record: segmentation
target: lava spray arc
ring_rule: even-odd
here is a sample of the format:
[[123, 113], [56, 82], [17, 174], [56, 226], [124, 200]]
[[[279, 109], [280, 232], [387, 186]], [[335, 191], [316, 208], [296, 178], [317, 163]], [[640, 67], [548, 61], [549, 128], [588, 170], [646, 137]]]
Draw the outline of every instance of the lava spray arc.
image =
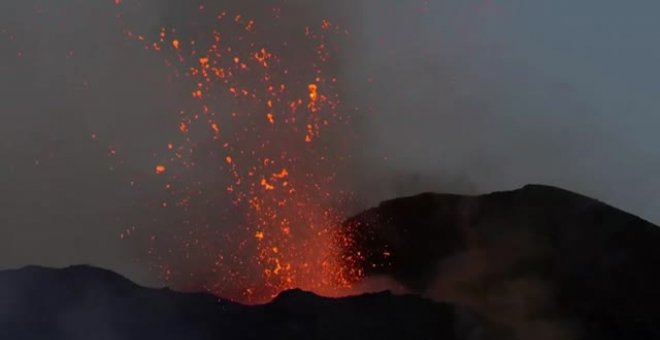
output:
[[[340, 232], [338, 226], [345, 215], [341, 208], [353, 195], [343, 187], [340, 178], [350, 159], [351, 118], [341, 100], [341, 84], [332, 51], [339, 46], [333, 41], [347, 38], [348, 32], [326, 18], [299, 27], [300, 20], [287, 20], [299, 14], [281, 2], [253, 16], [248, 13], [200, 6], [195, 9], [202, 20], [192, 29], [183, 30], [177, 27], [160, 27], [157, 33], [140, 35], [126, 28], [126, 35], [147, 50], [161, 55], [171, 74], [171, 81], [185, 84], [188, 91], [177, 114], [179, 142], [163, 141], [169, 156], [154, 166], [168, 198], [162, 205], [163, 209], [177, 210], [183, 227], [176, 233], [159, 233], [158, 228], [151, 232], [148, 254], [167, 281], [194, 288], [199, 285], [212, 292], [246, 302], [264, 302], [285, 289], [297, 287], [328, 295], [339, 295], [348, 291], [361, 272], [346, 265], [341, 249], [351, 243]], [[231, 229], [222, 224], [223, 218], [209, 218], [209, 214], [231, 214]], [[197, 174], [204, 172], [222, 180], [210, 181]], [[158, 244], [169, 237], [168, 246]]]

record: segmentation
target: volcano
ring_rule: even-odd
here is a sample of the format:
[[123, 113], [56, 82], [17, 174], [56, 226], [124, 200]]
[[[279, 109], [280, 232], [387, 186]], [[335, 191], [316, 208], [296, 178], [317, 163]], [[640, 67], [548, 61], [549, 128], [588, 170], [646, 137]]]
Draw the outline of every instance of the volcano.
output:
[[642, 339], [660, 339], [660, 229], [649, 222], [596, 200], [562, 189], [541, 185], [529, 185], [517, 190], [474, 196], [429, 193], [387, 201], [348, 220], [344, 225], [355, 243], [345, 255], [354, 263], [356, 259], [367, 276], [383, 275], [393, 278], [415, 293], [430, 295], [437, 300], [467, 305], [503, 328], [504, 332], [517, 338]]
[[344, 257], [361, 268], [367, 279], [384, 276], [401, 284], [408, 290], [408, 294], [374, 293], [342, 298], [329, 298], [298, 290], [284, 291], [268, 304], [247, 306], [204, 293], [186, 293], [141, 287], [110, 271], [84, 266], [55, 269], [31, 267], [0, 272], [0, 338], [7, 339], [425, 339], [660, 339], [660, 292], [660, 230], [655, 225], [596, 200], [565, 190], [547, 186], [531, 185], [517, 190], [474, 196], [430, 193], [388, 201], [348, 219], [342, 226], [354, 242], [345, 249]]
[[296, 290], [284, 291], [267, 305], [246, 306], [203, 293], [196, 294], [175, 292], [168, 289], [153, 289], [141, 287], [111, 271], [85, 266], [76, 266], [62, 269], [31, 267], [0, 272], [0, 339], [31, 339], [67, 340], [100, 339], [106, 340], [141, 339], [180, 340], [187, 339], [404, 339], [460, 339], [457, 333], [471, 323], [469, 313], [447, 304], [437, 303], [414, 296], [395, 296], [387, 292], [335, 299], [321, 297], [312, 293]]

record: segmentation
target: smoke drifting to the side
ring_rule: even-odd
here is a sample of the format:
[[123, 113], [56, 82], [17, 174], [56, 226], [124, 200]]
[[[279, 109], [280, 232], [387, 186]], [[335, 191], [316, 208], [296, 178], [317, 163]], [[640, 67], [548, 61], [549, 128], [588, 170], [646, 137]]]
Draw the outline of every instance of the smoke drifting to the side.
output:
[[[660, 232], [657, 226], [598, 201], [554, 187], [531, 185], [517, 190], [477, 196], [441, 194], [426, 194], [387, 201], [348, 220], [343, 227], [353, 235], [354, 246], [347, 249], [346, 258], [358, 258], [358, 265], [370, 277], [387, 276], [414, 293], [468, 307], [489, 321], [489, 331], [504, 335], [504, 339], [564, 339], [606, 336], [620, 332], [631, 322], [633, 332], [654, 332], [654, 328], [643, 326], [657, 304], [649, 299], [658, 279], [651, 269], [660, 258], [657, 248]], [[382, 287], [382, 278], [373, 283], [377, 289]]]
[[[348, 30], [328, 68], [339, 77], [343, 113], [351, 117], [351, 131], [334, 131], [343, 138], [350, 138], [348, 160], [336, 180], [355, 194], [351, 213], [383, 199], [422, 191], [479, 192], [515, 187], [532, 181], [567, 187], [602, 199], [653, 220], [657, 220], [658, 158], [652, 113], [659, 105], [651, 90], [660, 78], [651, 76], [658, 51], [645, 43], [658, 24], [639, 13], [654, 13], [653, 5], [631, 7], [598, 3], [564, 6], [535, 1], [522, 4], [512, 1], [289, 1], [227, 1], [204, 4], [209, 12], [221, 8], [255, 18], [272, 16], [272, 4], [279, 3], [289, 12], [287, 26], [293, 31], [327, 20]], [[189, 81], [175, 82], [161, 55], [148, 51], [125, 33], [157, 37], [162, 27], [177, 27], [179, 34], [191, 37], [213, 25], [199, 16], [200, 5], [173, 1], [9, 1], [0, 5], [1, 98], [0, 153], [4, 165], [0, 170], [2, 233], [0, 267], [14, 267], [29, 263], [61, 266], [73, 263], [89, 263], [114, 269], [147, 284], [159, 282], [134, 260], [147, 248], [121, 239], [144, 231], [145, 225], [160, 225], [160, 233], [178, 233], [180, 215], [158, 211], [163, 191], [153, 167], [168, 158], [167, 143], [181, 144], [179, 110], [193, 102]], [[205, 199], [214, 205], [192, 207], [194, 216], [217, 221], [226, 218], [218, 228], [231, 228], [236, 216], [225, 196], [209, 192]], [[231, 179], [200, 170], [192, 176], [200, 185], [224, 191]], [[639, 60], [609, 47], [620, 38], [629, 38], [630, 50], [639, 51]], [[213, 169], [226, 162], [199, 156], [196, 169]], [[601, 22], [616, 14], [641, 24], [627, 25], [627, 19], [601, 26]], [[600, 29], [619, 34], [610, 40], [601, 36]], [[579, 18], [586, 12], [596, 20], [585, 23]], [[593, 56], [599, 67], [583, 68]], [[283, 52], [296, 56], [296, 45]], [[180, 178], [191, 175], [180, 169]]]

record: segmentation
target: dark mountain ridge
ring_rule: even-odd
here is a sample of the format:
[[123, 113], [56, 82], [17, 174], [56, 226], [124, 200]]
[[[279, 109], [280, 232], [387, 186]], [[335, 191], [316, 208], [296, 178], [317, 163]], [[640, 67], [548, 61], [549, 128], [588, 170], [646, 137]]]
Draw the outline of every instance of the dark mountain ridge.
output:
[[660, 228], [642, 219], [601, 202], [563, 189], [540, 185], [529, 185], [517, 190], [474, 196], [429, 193], [387, 201], [348, 220], [345, 224], [356, 242], [346, 255], [361, 259], [361, 267], [369, 275], [387, 275], [406, 285], [413, 292], [430, 295], [439, 300], [469, 305], [492, 319], [518, 318], [544, 323], [561, 321], [563, 328], [570, 328], [571, 337], [590, 339], [660, 339]]
[[185, 293], [141, 287], [110, 271], [84, 266], [55, 269], [36, 267], [0, 271], [0, 339], [99, 340], [136, 339], [405, 339], [528, 339], [597, 340], [660, 339], [660, 229], [655, 225], [596, 200], [555, 187], [531, 185], [517, 190], [474, 196], [429, 193], [387, 201], [348, 220], [343, 225], [355, 240], [345, 254], [369, 276], [387, 276], [406, 286], [413, 295], [395, 295], [385, 292], [333, 299], [298, 290], [283, 292], [270, 303], [256, 306], [246, 306], [205, 293]]
[[460, 339], [457, 329], [469, 323], [469, 314], [450, 305], [434, 302], [414, 296], [396, 296], [387, 292], [335, 299], [321, 297], [312, 293], [295, 290], [283, 292], [270, 303], [256, 306], [246, 306], [203, 293], [180, 293], [165, 289], [151, 289], [138, 286], [119, 275], [106, 270], [85, 266], [75, 266], [62, 269], [30, 267], [14, 270], [0, 271], [0, 339], [47, 339], [51, 340], [104, 339], [112, 340], [127, 339], [318, 339]]

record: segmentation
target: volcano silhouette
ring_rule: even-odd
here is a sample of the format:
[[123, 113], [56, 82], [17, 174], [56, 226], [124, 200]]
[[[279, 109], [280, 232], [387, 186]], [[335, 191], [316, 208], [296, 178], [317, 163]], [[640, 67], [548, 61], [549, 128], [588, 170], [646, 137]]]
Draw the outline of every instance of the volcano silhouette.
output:
[[[660, 339], [660, 229], [651, 223], [601, 202], [563, 189], [540, 185], [529, 185], [517, 190], [474, 196], [429, 193], [387, 201], [348, 220], [344, 225], [355, 241], [355, 246], [347, 251], [347, 258], [360, 259], [359, 266], [369, 275], [387, 275], [406, 285], [412, 292], [431, 295], [437, 300], [467, 305], [494, 322], [511, 329], [518, 338], [641, 339]], [[549, 337], [548, 332], [559, 333]]]
[[660, 230], [648, 222], [598, 201], [559, 188], [531, 185], [518, 190], [475, 196], [427, 194], [387, 201], [346, 221], [343, 226], [353, 237], [354, 243], [345, 253], [369, 276], [387, 276], [408, 288], [409, 295], [395, 295], [385, 292], [333, 299], [298, 290], [283, 292], [270, 303], [256, 306], [246, 306], [203, 293], [185, 293], [141, 287], [110, 271], [84, 266], [55, 269], [36, 267], [0, 271], [0, 339], [108, 339], [445, 339], [660, 339]]
[[448, 304], [437, 303], [411, 295], [395, 296], [387, 292], [335, 299], [323, 297], [299, 290], [284, 291], [269, 304], [254, 306], [242, 305], [207, 294], [194, 294], [174, 292], [168, 289], [153, 289], [141, 287], [110, 271], [86, 266], [75, 266], [63, 269], [32, 267], [0, 272], [0, 339], [40, 339], [63, 340], [101, 339], [105, 340], [136, 339], [182, 340], [187, 339], [403, 339], [458, 339], [458, 328], [471, 323], [469, 314]]

